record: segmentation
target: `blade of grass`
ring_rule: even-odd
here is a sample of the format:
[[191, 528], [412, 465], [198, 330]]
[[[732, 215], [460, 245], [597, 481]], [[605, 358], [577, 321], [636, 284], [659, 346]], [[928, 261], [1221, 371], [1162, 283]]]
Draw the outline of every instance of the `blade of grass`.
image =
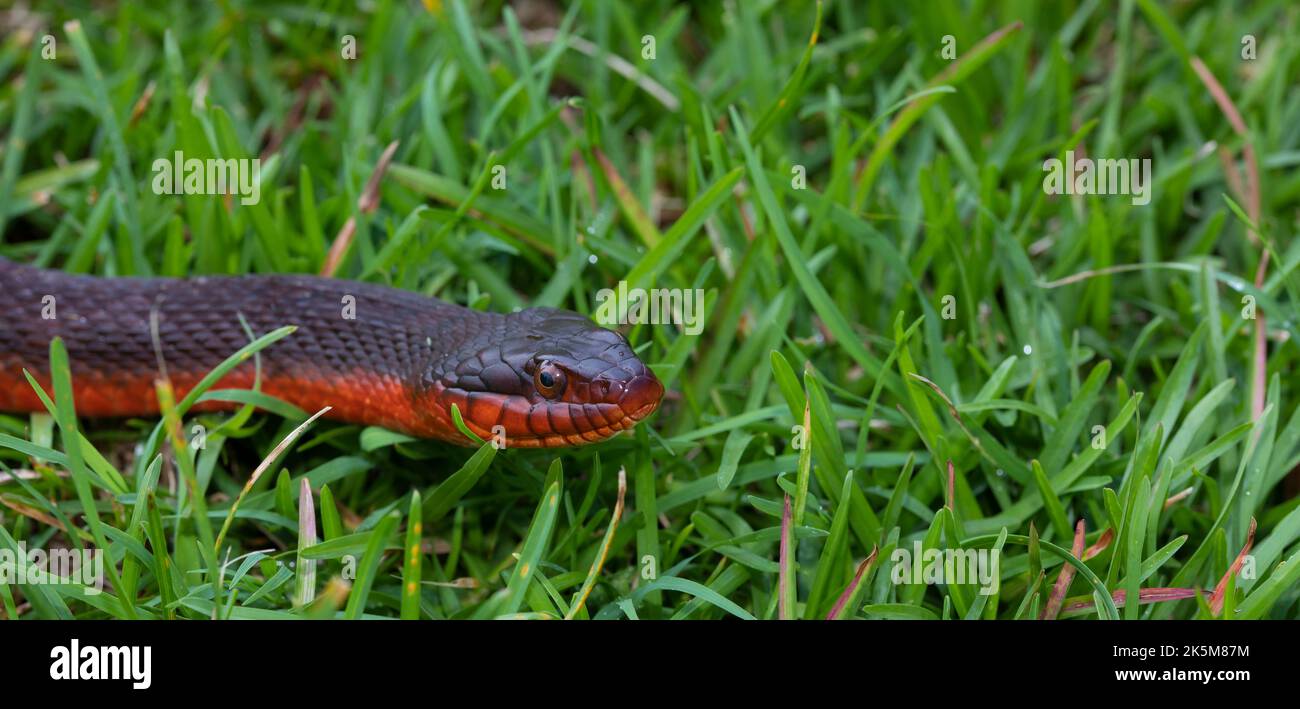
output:
[[407, 529], [400, 617], [404, 620], [414, 620], [419, 618], [420, 610], [422, 573], [421, 568], [422, 551], [421, 546], [423, 529], [421, 496], [418, 490], [413, 491], [407, 517]]
[[391, 537], [401, 518], [399, 512], [393, 511], [383, 517], [370, 533], [365, 552], [356, 569], [356, 579], [349, 594], [344, 613], [346, 619], [358, 619], [362, 616], [383, 557], [387, 540]]
[[316, 543], [316, 517], [314, 501], [310, 484], [306, 478], [301, 478], [298, 501], [299, 517], [297, 557], [295, 564], [297, 579], [295, 598], [295, 606], [300, 607], [311, 604], [315, 599], [316, 561], [303, 557], [302, 550]]
[[[68, 466], [81, 507], [97, 547], [107, 554], [110, 547], [103, 529], [105, 523], [101, 521], [87, 470], [84, 463], [74, 404], [72, 378], [67, 351], [61, 338], [55, 337], [49, 345], [50, 374], [53, 385], [58, 424], [68, 461]], [[133, 601], [126, 593], [115, 563], [105, 563], [105, 569], [128, 619], [136, 617]]]
[[558, 481], [549, 486], [539, 502], [538, 507], [520, 550], [518, 559], [499, 605], [493, 610], [497, 616], [507, 615], [516, 613], [547, 549], [558, 511], [561, 487]]

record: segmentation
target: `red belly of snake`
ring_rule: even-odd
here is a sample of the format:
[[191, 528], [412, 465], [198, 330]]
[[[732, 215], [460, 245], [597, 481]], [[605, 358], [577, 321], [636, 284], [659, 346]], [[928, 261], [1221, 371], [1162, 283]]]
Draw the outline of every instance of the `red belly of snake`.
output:
[[[49, 392], [49, 342], [62, 337], [69, 353], [77, 414], [92, 417], [151, 416], [159, 412], [155, 391], [160, 355], [171, 384], [181, 397], [215, 367], [256, 337], [288, 324], [298, 329], [259, 352], [260, 383], [253, 359], [234, 368], [212, 389], [250, 389], [254, 387], [311, 413], [331, 406], [326, 417], [464, 445], [473, 443], [453, 423], [451, 408], [455, 403], [467, 427], [480, 437], [517, 447], [556, 447], [594, 443], [631, 427], [657, 409], [664, 387], [620, 334], [598, 326], [577, 313], [538, 307], [509, 314], [481, 312], [384, 286], [308, 276], [262, 275], [181, 279], [87, 277], [22, 266], [0, 259], [0, 412], [26, 412], [46, 410], [22, 373], [26, 369]], [[158, 340], [151, 333], [151, 318], [158, 320]], [[230, 406], [207, 402], [208, 409]]]

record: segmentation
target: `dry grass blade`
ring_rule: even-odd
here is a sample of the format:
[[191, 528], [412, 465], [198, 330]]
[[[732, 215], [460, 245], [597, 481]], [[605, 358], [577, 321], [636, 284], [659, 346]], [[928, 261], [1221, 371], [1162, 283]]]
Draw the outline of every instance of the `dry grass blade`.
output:
[[849, 602], [857, 591], [862, 581], [875, 562], [878, 554], [878, 547], [873, 546], [871, 553], [858, 566], [853, 579], [840, 596], [826, 617], [827, 620], [835, 620], [842, 619]]
[[[665, 86], [639, 71], [636, 67], [620, 57], [604, 51], [586, 39], [571, 35], [564, 35], [563, 39], [569, 47], [587, 56], [604, 62], [609, 68], [633, 83], [660, 102], [666, 108], [674, 113], [680, 111], [681, 103]], [[562, 36], [554, 28], [544, 28], [523, 33], [523, 41], [530, 46], [549, 46]]]
[[[1246, 184], [1243, 196], [1246, 201], [1248, 212], [1257, 225], [1260, 212], [1259, 179], [1257, 159], [1249, 137], [1246, 125], [1230, 96], [1199, 57], [1192, 57], [1191, 63], [1194, 70], [1202, 81], [1238, 136], [1243, 138], [1243, 155], [1246, 165]], [[1252, 233], [1252, 240], [1258, 237]]]
[[1176, 504], [1180, 501], [1189, 497], [1194, 492], [1195, 488], [1189, 487], [1169, 497], [1164, 503], [1163, 509], [1167, 509]]
[[[1040, 616], [1040, 620], [1053, 620], [1059, 615], [1065, 598], [1076, 571], [1074, 566], [1068, 563], [1063, 565], [1057, 580], [1050, 595], [1048, 604], [1043, 610]], [[1084, 552], [1085, 519], [1080, 518], [1077, 523], [1071, 552], [1077, 559]]]
[[[61, 522], [54, 518], [35, 508], [11, 498], [11, 496], [5, 495], [0, 495], [0, 504], [23, 516], [37, 521], [66, 533], [68, 530]], [[83, 535], [87, 537], [90, 535]]]
[[1094, 544], [1088, 547], [1081, 558], [1082, 561], [1086, 561], [1096, 556], [1104, 551], [1114, 539], [1114, 532], [1112, 528], [1107, 528]]
[[[1246, 168], [1244, 194], [1239, 192], [1239, 196], [1245, 200], [1247, 212], [1255, 228], [1260, 225], [1261, 209], [1259, 173], [1256, 155], [1245, 123], [1230, 96], [1199, 57], [1192, 57], [1191, 65], [1229, 122], [1235, 133], [1243, 139], [1242, 153]], [[1267, 349], [1266, 320], [1263, 312], [1258, 312], [1255, 320], [1253, 381], [1251, 393], [1251, 413], [1253, 419], [1258, 419], [1265, 407], [1267, 364]], [[1262, 247], [1254, 283], [1257, 288], [1263, 287], [1269, 262], [1269, 250]], [[1248, 225], [1247, 232], [1252, 244], [1261, 244], [1261, 237]], [[1233, 184], [1233, 173], [1229, 171], [1229, 183]], [[1240, 190], [1240, 179], [1234, 180]]]
[[[1195, 597], [1198, 589], [1190, 588], [1144, 588], [1139, 591], [1139, 604], [1143, 605], [1151, 603], [1183, 600]], [[1095, 608], [1095, 601], [1090, 598], [1066, 603], [1063, 613], [1070, 614]], [[1112, 599], [1117, 607], [1124, 607], [1127, 594], [1125, 590], [1118, 590], [1112, 593]]]
[[156, 82], [151, 80], [146, 86], [142, 94], [133, 106], [130, 118], [128, 122], [128, 126], [134, 126], [145, 112], [151, 103], [156, 89]]
[[[17, 469], [10, 471], [0, 471], [0, 484], [4, 484], [18, 480], [37, 480], [42, 479], [42, 475], [36, 471], [25, 469]], [[51, 473], [57, 477], [64, 478], [68, 477], [68, 472], [61, 470]]]
[[950, 397], [933, 381], [917, 373], [909, 373], [910, 377], [925, 384], [933, 390], [945, 403], [951, 416], [960, 423], [960, 414]]
[[[370, 214], [379, 206], [379, 186], [400, 142], [395, 140], [389, 144], [381, 155], [358, 201], [358, 212]], [[320, 274], [326, 277], [334, 276], [354, 238], [356, 227], [356, 215], [349, 217], [332, 244]]]
[[1251, 517], [1246, 541], [1242, 549], [1216, 586], [1209, 601], [1210, 608], [1216, 616], [1222, 612], [1228, 583], [1241, 569], [1248, 554], [1252, 547], [1257, 526], [1255, 518]]
[[262, 461], [248, 480], [231, 506], [229, 511], [215, 542], [215, 550], [219, 551], [223, 540], [235, 516], [239, 505], [259, 479], [289, 446], [319, 418], [333, 408], [326, 406], [301, 424], [286, 436]]
[[955, 468], [951, 459], [947, 461], [947, 474], [946, 503], [949, 510], [951, 511], [955, 510]]
[[574, 618], [579, 611], [583, 608], [607, 557], [611, 545], [623, 513], [625, 496], [627, 488], [626, 469], [621, 466], [618, 475], [618, 489], [617, 500], [611, 518], [610, 523], [596, 557], [593, 561], [586, 579], [565, 617], [566, 620]]

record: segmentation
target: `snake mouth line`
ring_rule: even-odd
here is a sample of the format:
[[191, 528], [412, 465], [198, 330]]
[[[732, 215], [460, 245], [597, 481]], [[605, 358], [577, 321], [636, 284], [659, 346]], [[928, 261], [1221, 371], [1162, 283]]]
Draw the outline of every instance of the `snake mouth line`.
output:
[[[626, 412], [619, 408], [617, 417], [606, 417], [606, 424], [569, 432], [562, 432], [557, 430], [533, 431], [505, 430], [505, 447], [536, 448], [561, 446], [582, 446], [607, 440], [626, 430], [630, 429], [649, 416], [658, 408], [660, 402], [657, 398], [639, 406], [634, 410]], [[501, 424], [498, 417], [491, 426], [485, 426], [483, 422], [463, 414], [462, 419], [470, 431], [486, 441], [494, 440], [496, 434], [492, 429]]]
[[646, 418], [658, 408], [659, 402], [656, 401], [645, 404], [634, 411], [626, 415], [624, 420], [626, 420], [628, 427]]
[[[569, 400], [542, 400], [532, 397], [442, 385], [434, 388], [428, 401], [439, 410], [435, 417], [444, 421], [438, 427], [447, 430], [452, 419], [451, 405], [459, 408], [463, 422], [478, 439], [503, 443], [507, 447], [537, 447], [580, 446], [600, 442], [633, 427], [656, 411], [663, 399], [664, 385], [647, 369], [643, 374], [615, 382], [600, 380], [588, 385], [602, 400], [589, 401]], [[456, 433], [446, 439], [464, 445], [473, 445], [473, 441]]]

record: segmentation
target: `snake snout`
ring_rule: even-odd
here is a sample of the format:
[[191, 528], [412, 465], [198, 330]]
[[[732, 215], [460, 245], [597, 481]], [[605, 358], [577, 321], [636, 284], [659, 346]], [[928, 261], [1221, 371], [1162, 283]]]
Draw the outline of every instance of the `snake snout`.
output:
[[641, 365], [638, 373], [626, 379], [610, 383], [606, 400], [617, 405], [624, 415], [629, 426], [647, 417], [657, 409], [665, 390], [663, 385], [649, 369]]
[[647, 369], [647, 374], [635, 379], [626, 386], [624, 396], [620, 403], [620, 407], [635, 421], [640, 421], [657, 409], [664, 393], [664, 388], [661, 382]]

